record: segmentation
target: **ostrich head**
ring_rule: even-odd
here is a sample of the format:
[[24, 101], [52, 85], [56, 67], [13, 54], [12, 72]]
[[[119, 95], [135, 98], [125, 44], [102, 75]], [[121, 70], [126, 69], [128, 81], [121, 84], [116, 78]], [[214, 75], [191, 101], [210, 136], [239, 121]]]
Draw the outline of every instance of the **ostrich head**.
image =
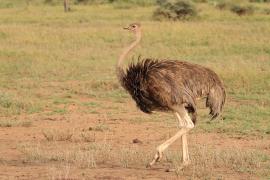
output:
[[141, 32], [141, 25], [138, 23], [131, 23], [133, 24], [128, 25], [130, 26], [124, 27], [124, 29], [134, 33], [136, 34]]
[[124, 50], [120, 56], [118, 62], [118, 68], [122, 68], [123, 61], [125, 57], [126, 57], [129, 52], [137, 46], [141, 39], [141, 25], [138, 23], [133, 23], [131, 24], [128, 26], [123, 28], [128, 31], [134, 33], [136, 37], [136, 40], [126, 48]]

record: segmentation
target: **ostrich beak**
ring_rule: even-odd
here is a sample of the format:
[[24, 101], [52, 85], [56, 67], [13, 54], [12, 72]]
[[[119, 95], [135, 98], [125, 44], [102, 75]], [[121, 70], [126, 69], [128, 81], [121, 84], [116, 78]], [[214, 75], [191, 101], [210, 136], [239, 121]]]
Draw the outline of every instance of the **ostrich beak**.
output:
[[124, 30], [129, 30], [129, 27], [123, 27]]

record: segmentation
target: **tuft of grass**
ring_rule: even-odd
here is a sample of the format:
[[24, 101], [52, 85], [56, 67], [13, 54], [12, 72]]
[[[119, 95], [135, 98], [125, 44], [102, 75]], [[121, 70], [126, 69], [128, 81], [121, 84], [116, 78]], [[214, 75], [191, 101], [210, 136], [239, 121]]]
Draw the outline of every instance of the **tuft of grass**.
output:
[[26, 108], [26, 104], [23, 103], [16, 100], [9, 95], [5, 93], [0, 92], [0, 107], [7, 109], [9, 109], [13, 110], [14, 113], [19, 113], [24, 109]]
[[0, 113], [4, 114], [5, 116], [18, 115], [24, 112], [31, 114], [34, 113], [38, 112], [42, 109], [41, 108], [39, 103], [35, 103], [23, 100], [22, 100], [17, 97], [16, 98], [11, 95], [7, 93], [4, 93], [0, 91]]
[[81, 134], [80, 132], [80, 136], [83, 142], [96, 142], [96, 138], [95, 133], [86, 132], [82, 132]]
[[0, 120], [0, 127], [30, 127], [32, 126], [32, 122], [31, 121], [27, 121], [13, 120], [9, 120], [4, 119]]
[[109, 126], [107, 124], [103, 123], [100, 123], [94, 127], [89, 127], [89, 131], [101, 131], [102, 132], [110, 130]]
[[47, 141], [71, 141], [72, 137], [74, 134], [74, 130], [64, 130], [66, 131], [60, 130], [44, 130], [42, 133], [44, 137], [45, 137]]

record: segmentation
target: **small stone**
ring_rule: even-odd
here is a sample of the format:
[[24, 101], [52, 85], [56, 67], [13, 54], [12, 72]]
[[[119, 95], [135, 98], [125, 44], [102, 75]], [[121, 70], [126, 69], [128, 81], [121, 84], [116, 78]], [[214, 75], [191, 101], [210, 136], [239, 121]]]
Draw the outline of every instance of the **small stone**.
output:
[[137, 139], [133, 139], [133, 143], [140, 143], [141, 145], [142, 141], [140, 141], [140, 140], [136, 138]]

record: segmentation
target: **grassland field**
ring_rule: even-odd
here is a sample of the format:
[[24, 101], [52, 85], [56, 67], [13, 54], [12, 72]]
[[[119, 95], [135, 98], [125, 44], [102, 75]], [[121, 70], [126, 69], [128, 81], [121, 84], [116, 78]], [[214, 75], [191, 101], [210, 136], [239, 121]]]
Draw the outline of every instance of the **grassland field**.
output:
[[[154, 21], [152, 15], [156, 6], [136, 6], [108, 4], [98, 5], [71, 5], [71, 12], [65, 13], [61, 5], [52, 6], [35, 3], [22, 4], [10, 3], [0, 0], [0, 179], [173, 179], [270, 179], [270, 24], [270, 16], [260, 11], [270, 7], [270, 3], [252, 3], [257, 9], [253, 15], [238, 16], [227, 10], [222, 11], [207, 3], [195, 3], [199, 11], [199, 16], [189, 21]], [[144, 114], [138, 110], [129, 95], [120, 87], [115, 74], [116, 61], [123, 48], [133, 40], [134, 36], [122, 30], [122, 27], [133, 22], [140, 22], [143, 27], [143, 36], [141, 44], [130, 56], [128, 62], [140, 56], [164, 59], [177, 59], [199, 64], [213, 69], [223, 80], [227, 91], [227, 100], [222, 118], [215, 121], [209, 121], [208, 110], [203, 109], [204, 103], [200, 103], [198, 122], [189, 137], [189, 142], [192, 164], [183, 170], [177, 169], [181, 159], [181, 143], [177, 142], [168, 151], [164, 160], [153, 169], [146, 169], [145, 165], [154, 155], [155, 147], [163, 142], [177, 131], [177, 122], [173, 115], [164, 113]], [[166, 167], [176, 167], [176, 172], [165, 172]], [[142, 143], [131, 143], [137, 137]]]

